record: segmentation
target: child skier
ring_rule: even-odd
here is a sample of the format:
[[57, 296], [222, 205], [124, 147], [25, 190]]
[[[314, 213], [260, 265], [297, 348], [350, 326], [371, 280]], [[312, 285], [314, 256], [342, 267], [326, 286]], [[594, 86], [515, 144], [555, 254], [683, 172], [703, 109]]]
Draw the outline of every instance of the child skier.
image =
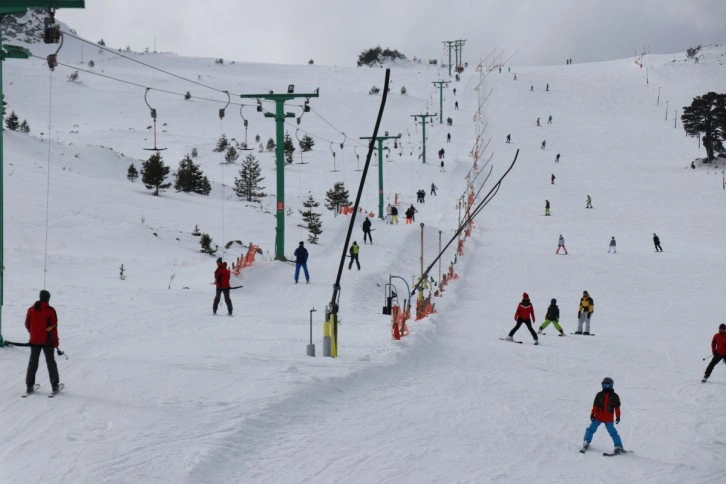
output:
[[613, 454], [620, 454], [625, 452], [622, 442], [618, 433], [613, 424], [613, 414], [615, 424], [619, 424], [621, 416], [620, 407], [621, 404], [619, 396], [614, 391], [613, 387], [614, 383], [611, 378], [607, 377], [602, 380], [602, 391], [598, 392], [595, 397], [590, 417], [591, 423], [584, 433], [583, 448], [579, 451], [584, 453], [589, 446], [593, 436], [599, 426], [604, 423], [608, 432], [613, 440], [615, 448]]
[[559, 331], [559, 336], [565, 336], [564, 332], [558, 322], [559, 320], [559, 310], [556, 299], [553, 298], [549, 307], [548, 308], [543, 324], [539, 327], [538, 334], [543, 334], [543, 330], [551, 323], [553, 324], [555, 328]]
[[560, 249], [562, 249], [564, 250], [564, 254], [567, 255], [567, 250], [565, 246], [565, 241], [564, 237], [560, 234], [558, 241], [558, 246], [556, 252], [556, 254], [559, 254]]
[[511, 330], [506, 339], [509, 341], [513, 341], [513, 336], [521, 326], [523, 323], [527, 327], [534, 340], [534, 344], [538, 345], [538, 337], [531, 324], [535, 321], [535, 317], [533, 307], [531, 304], [528, 294], [525, 292], [522, 297], [522, 300], [518, 306], [514, 316], [516, 324], [512, 330]]
[[713, 357], [706, 370], [702, 382], [706, 382], [715, 366], [722, 360], [726, 361], [726, 324], [719, 324], [719, 332], [714, 335], [711, 345]]

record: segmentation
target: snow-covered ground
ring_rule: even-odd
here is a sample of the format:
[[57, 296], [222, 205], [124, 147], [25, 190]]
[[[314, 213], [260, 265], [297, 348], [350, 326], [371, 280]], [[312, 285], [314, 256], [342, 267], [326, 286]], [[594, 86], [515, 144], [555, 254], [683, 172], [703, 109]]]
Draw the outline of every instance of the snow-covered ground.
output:
[[[44, 286], [58, 312], [61, 347], [69, 357], [57, 359], [65, 391], [59, 399], [45, 399], [49, 385], [43, 363], [38, 372], [39, 394], [22, 400], [27, 348], [0, 349], [1, 482], [127, 483], [370, 482], [582, 482], [717, 483], [726, 480], [726, 412], [723, 405], [726, 368], [718, 366], [708, 384], [700, 384], [712, 335], [724, 318], [726, 207], [721, 168], [689, 163], [704, 153], [673, 119], [693, 97], [725, 86], [724, 47], [707, 48], [696, 65], [682, 54], [645, 56], [647, 74], [629, 59], [601, 63], [493, 70], [480, 85], [488, 146], [494, 170], [482, 194], [505, 172], [519, 148], [519, 159], [498, 194], [478, 218], [454, 269], [460, 275], [437, 300], [437, 314], [409, 325], [410, 335], [399, 341], [391, 340], [390, 317], [380, 314], [389, 273], [411, 280], [420, 267], [420, 222], [424, 223], [424, 263], [435, 257], [440, 230], [445, 242], [457, 226], [458, 206], [471, 166], [480, 75], [471, 67], [444, 92], [444, 117], [452, 116], [454, 126], [428, 125], [427, 164], [418, 159], [422, 130], [410, 115], [438, 112], [438, 91], [431, 82], [449, 77], [447, 71], [424, 65], [396, 65], [381, 130], [402, 134], [401, 149], [392, 148], [384, 168], [385, 200], [399, 196], [401, 211], [414, 202], [417, 189], [428, 191], [413, 226], [385, 224], [374, 218], [374, 245], [363, 245], [359, 217], [352, 236], [361, 246], [361, 271], [344, 271], [341, 282], [339, 358], [306, 357], [311, 309], [314, 341], [321, 355], [323, 310], [329, 301], [350, 217], [325, 213], [320, 244], [309, 244], [311, 284], [294, 284], [291, 264], [274, 261], [274, 195], [257, 204], [238, 201], [230, 189], [240, 165], [221, 165], [222, 155], [211, 152], [222, 132], [241, 141], [245, 137], [238, 105], [231, 105], [220, 122], [219, 104], [162, 93], [159, 89], [226, 101], [222, 94], [85, 46], [83, 65], [79, 43], [67, 38], [58, 61], [85, 69], [92, 58], [95, 71], [140, 85], [124, 84], [82, 72], [77, 82], [66, 81], [70, 70], [61, 66], [51, 75], [42, 60], [8, 60], [3, 67], [7, 107], [31, 124], [31, 135], [5, 131], [5, 249], [3, 337], [25, 342], [24, 314]], [[337, 180], [355, 194], [368, 147], [359, 137], [371, 136], [381, 97], [367, 94], [384, 79], [383, 69], [249, 64], [151, 54], [133, 57], [176, 74], [236, 94], [282, 92], [292, 83], [297, 92], [321, 91], [299, 125], [290, 117], [287, 129], [293, 138], [311, 132], [316, 149], [286, 168], [286, 254], [307, 238], [298, 212], [309, 193], [320, 201]], [[125, 178], [128, 164], [147, 158], [153, 142], [144, 91], [159, 114], [158, 144], [171, 171], [193, 146], [214, 189], [209, 197], [166, 191], [159, 197]], [[264, 254], [233, 283], [234, 318], [212, 315], [214, 257], [200, 254], [195, 224], [221, 245], [231, 239], [260, 245]], [[581, 291], [588, 290], [596, 302], [591, 337], [557, 337], [550, 327], [537, 348], [524, 328], [517, 335], [523, 345], [503, 343], [522, 292], [530, 293], [539, 325], [551, 298], [558, 299], [565, 331], [572, 332]], [[611, 460], [599, 455], [613, 446], [603, 427], [595, 436], [592, 453], [578, 453], [594, 396], [603, 377], [612, 376], [623, 403], [620, 433], [630, 454]], [[274, 123], [245, 100], [250, 140], [274, 137]], [[361, 206], [377, 214], [378, 165], [370, 167]], [[264, 166], [266, 192], [275, 194], [274, 155], [254, 152]], [[558, 235], [564, 235], [570, 255], [554, 256]], [[446, 173], [440, 172], [435, 152], [446, 148]], [[228, 262], [245, 251], [236, 244], [222, 255]], [[659, 234], [665, 252], [653, 253], [652, 233]], [[611, 236], [618, 241], [618, 254], [606, 253]], [[286, 106], [299, 117], [303, 98]], [[34, 44], [32, 52], [44, 58], [51, 50]], [[552, 217], [543, 217], [545, 199], [552, 203]], [[454, 258], [453, 247], [444, 256], [444, 269]], [[432, 182], [438, 186], [438, 196], [427, 194]], [[595, 208], [584, 209], [588, 193]]]

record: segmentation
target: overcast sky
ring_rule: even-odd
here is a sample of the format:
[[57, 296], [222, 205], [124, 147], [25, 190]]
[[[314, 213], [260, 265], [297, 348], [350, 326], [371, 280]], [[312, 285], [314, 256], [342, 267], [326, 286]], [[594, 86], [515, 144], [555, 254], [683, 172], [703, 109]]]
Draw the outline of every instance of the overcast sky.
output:
[[61, 9], [56, 16], [84, 37], [94, 41], [103, 38], [109, 47], [155, 48], [188, 56], [221, 57], [226, 60], [294, 64], [303, 64], [312, 58], [317, 64], [354, 66], [359, 52], [377, 45], [398, 50], [410, 58], [447, 59], [442, 41], [464, 39], [463, 60], [473, 64], [496, 47], [506, 50], [504, 57], [519, 51], [512, 61], [513, 65], [539, 65], [563, 63], [567, 57], [579, 62], [625, 58], [648, 45], [651, 53], [676, 53], [698, 44], [720, 43], [726, 40], [726, 0], [327, 0], [86, 0], [86, 9]]

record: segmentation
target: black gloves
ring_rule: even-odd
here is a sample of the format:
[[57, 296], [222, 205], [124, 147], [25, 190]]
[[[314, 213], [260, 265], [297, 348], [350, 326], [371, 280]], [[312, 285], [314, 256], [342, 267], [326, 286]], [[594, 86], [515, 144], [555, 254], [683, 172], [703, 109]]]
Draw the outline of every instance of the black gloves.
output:
[[615, 424], [619, 424], [620, 422], [620, 418], [618, 418], [615, 420]]
[[581, 316], [581, 312], [578, 311], [577, 316], [578, 320]]
[[589, 312], [587, 315], [587, 317], [589, 320], [592, 314], [592, 312]]
[[590, 415], [590, 420], [593, 421], [595, 420], [595, 415], [593, 414]]

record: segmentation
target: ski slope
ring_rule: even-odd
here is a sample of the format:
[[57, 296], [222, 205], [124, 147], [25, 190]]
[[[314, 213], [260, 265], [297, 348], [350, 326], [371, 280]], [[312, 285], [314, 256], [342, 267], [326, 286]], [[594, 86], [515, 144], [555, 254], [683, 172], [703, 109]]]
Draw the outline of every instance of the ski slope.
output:
[[[726, 480], [723, 396], [726, 368], [718, 366], [707, 384], [700, 384], [712, 338], [722, 320], [726, 207], [721, 168], [690, 162], [705, 153], [672, 117], [696, 96], [725, 85], [724, 47], [705, 48], [697, 65], [681, 54], [645, 56], [649, 76], [630, 59], [596, 63], [494, 70], [481, 77], [471, 65], [444, 93], [444, 118], [452, 116], [454, 126], [428, 125], [427, 164], [420, 159], [421, 130], [410, 115], [439, 112], [439, 94], [431, 82], [448, 78], [447, 70], [411, 63], [392, 65], [392, 84], [380, 130], [403, 136], [384, 164], [384, 197], [391, 202], [398, 193], [401, 223], [391, 226], [373, 218], [373, 245], [362, 245], [361, 218], [356, 218], [353, 237], [361, 246], [361, 271], [344, 269], [341, 282], [339, 358], [322, 358], [322, 322], [340, 260], [350, 216], [334, 216], [322, 207], [325, 192], [341, 180], [354, 196], [368, 149], [361, 136], [371, 136], [381, 97], [367, 94], [372, 85], [382, 87], [383, 69], [238, 63], [217, 65], [212, 60], [153, 54], [131, 56], [178, 75], [235, 93], [283, 92], [293, 82], [297, 93], [321, 89], [298, 126], [292, 117], [286, 129], [293, 138], [309, 131], [317, 142], [313, 151], [286, 167], [286, 254], [307, 238], [298, 210], [309, 193], [321, 202], [324, 230], [318, 245], [307, 243], [311, 284], [293, 284], [293, 266], [274, 259], [274, 195], [257, 204], [238, 201], [231, 190], [240, 165], [221, 165], [222, 154], [211, 152], [221, 134], [244, 140], [239, 104], [217, 117], [226, 96], [106, 53], [90, 54], [86, 45], [85, 62], [93, 58], [96, 72], [150, 87], [149, 104], [158, 110], [158, 145], [171, 171], [193, 146], [214, 189], [209, 197], [165, 191], [158, 197], [125, 177], [129, 163], [147, 159], [153, 139], [143, 88], [80, 72], [79, 82], [68, 82], [66, 67], [51, 73], [40, 59], [3, 63], [7, 106], [32, 125], [30, 135], [5, 131], [5, 249], [3, 338], [25, 342], [24, 314], [44, 286], [58, 312], [61, 344], [69, 359], [57, 358], [64, 394], [50, 400], [46, 368], [39, 365], [39, 394], [21, 400], [28, 350], [13, 346], [0, 350], [1, 482], [117, 483], [394, 482], [578, 482], [715, 483]], [[478, 102], [489, 95], [483, 107], [492, 175], [481, 193], [486, 193], [520, 153], [499, 193], [480, 215], [454, 268], [459, 276], [437, 300], [435, 315], [409, 323], [410, 336], [392, 342], [389, 317], [380, 314], [389, 273], [411, 280], [419, 272], [422, 222], [425, 266], [454, 231], [476, 135], [474, 120]], [[231, 240], [259, 244], [264, 253], [233, 282], [234, 317], [212, 315], [214, 259], [199, 252], [195, 224], [220, 246]], [[595, 301], [591, 337], [557, 337], [551, 326], [536, 348], [524, 327], [516, 336], [523, 345], [503, 343], [522, 292], [529, 292], [539, 325], [551, 298], [557, 298], [565, 332], [575, 331], [577, 305], [584, 289]], [[613, 445], [601, 427], [586, 455], [578, 453], [594, 397], [604, 376], [612, 377], [623, 404], [619, 432], [629, 453], [612, 460], [600, 456]], [[274, 137], [274, 124], [247, 101], [248, 141]], [[360, 206], [377, 214], [378, 166], [373, 159]], [[265, 192], [275, 195], [274, 154], [254, 152], [263, 165]], [[428, 193], [412, 227], [404, 224], [403, 212], [421, 188]], [[79, 42], [66, 40], [58, 61], [82, 68]], [[316, 359], [305, 356], [312, 307]], [[235, 244], [221, 255], [229, 262], [246, 251]], [[566, 238], [568, 256], [554, 255], [560, 233]], [[435, 152], [446, 149], [446, 171], [441, 173]], [[659, 234], [664, 253], [653, 253], [652, 234]], [[443, 256], [444, 271], [455, 257], [453, 246]], [[618, 254], [606, 253], [612, 236], [618, 241]], [[300, 116], [303, 98], [286, 107]], [[32, 53], [45, 58], [46, 46], [32, 45]], [[543, 217], [545, 199], [552, 203], [552, 217]], [[192, 94], [190, 101], [160, 90]], [[584, 209], [588, 193], [595, 208]], [[406, 290], [396, 281], [400, 300]]]

